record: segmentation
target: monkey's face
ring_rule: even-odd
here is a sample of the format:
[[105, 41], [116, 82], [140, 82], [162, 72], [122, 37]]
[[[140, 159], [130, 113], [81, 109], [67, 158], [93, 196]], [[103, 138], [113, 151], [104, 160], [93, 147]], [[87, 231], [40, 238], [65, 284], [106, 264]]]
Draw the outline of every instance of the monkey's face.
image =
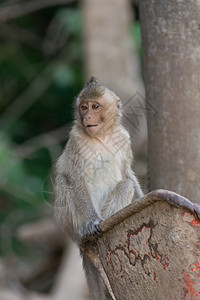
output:
[[101, 137], [107, 134], [116, 121], [117, 117], [119, 114], [119, 106], [118, 106], [116, 101], [111, 97], [107, 95], [104, 95], [104, 96], [98, 99], [89, 99], [85, 101], [82, 101], [79, 106], [79, 111], [83, 126], [84, 126], [85, 130], [90, 136], [97, 137]]

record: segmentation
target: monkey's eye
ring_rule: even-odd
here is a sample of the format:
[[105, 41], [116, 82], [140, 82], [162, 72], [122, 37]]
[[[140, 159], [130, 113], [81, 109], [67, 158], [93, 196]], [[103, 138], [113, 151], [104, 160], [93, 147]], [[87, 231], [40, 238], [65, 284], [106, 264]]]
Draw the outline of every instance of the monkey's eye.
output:
[[87, 108], [87, 106], [85, 105], [81, 105], [80, 107], [82, 111], [85, 111]]
[[97, 104], [93, 104], [92, 106], [92, 110], [93, 108], [94, 110], [99, 108], [99, 105]]

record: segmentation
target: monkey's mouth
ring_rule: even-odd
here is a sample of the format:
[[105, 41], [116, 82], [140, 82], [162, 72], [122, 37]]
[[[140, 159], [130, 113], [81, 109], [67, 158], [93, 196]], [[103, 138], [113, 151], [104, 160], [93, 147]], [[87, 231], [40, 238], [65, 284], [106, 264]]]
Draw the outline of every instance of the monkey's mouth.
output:
[[88, 125], [85, 127], [94, 127], [99, 126], [97, 124], [95, 125]]

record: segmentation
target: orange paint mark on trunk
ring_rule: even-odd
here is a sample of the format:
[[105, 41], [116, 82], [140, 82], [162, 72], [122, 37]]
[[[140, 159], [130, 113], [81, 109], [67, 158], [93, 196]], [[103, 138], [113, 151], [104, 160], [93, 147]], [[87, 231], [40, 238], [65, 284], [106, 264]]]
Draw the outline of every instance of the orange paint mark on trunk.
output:
[[155, 271], [154, 272], [154, 280], [156, 280], [157, 275]]
[[183, 217], [185, 221], [190, 223], [191, 225], [195, 227], [199, 227], [200, 229], [200, 223], [199, 221], [193, 213], [189, 212], [184, 212], [183, 215]]
[[[199, 297], [200, 293], [200, 288], [199, 279], [198, 279], [200, 274], [200, 262], [196, 262], [198, 263], [193, 264], [189, 267], [189, 271], [184, 271], [182, 279], [183, 279], [184, 285], [184, 290], [185, 288], [187, 295], [191, 298], [188, 298], [192, 300], [195, 299], [200, 299]], [[197, 274], [198, 272], [199, 274]], [[199, 298], [196, 298], [197, 297]]]

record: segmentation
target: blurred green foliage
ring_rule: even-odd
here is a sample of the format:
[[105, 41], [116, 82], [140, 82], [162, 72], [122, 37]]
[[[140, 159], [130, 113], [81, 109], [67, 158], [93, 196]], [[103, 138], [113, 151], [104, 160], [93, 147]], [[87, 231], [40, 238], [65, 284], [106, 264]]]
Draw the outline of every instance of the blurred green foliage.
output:
[[[76, 4], [65, 7], [60, 6], [41, 10], [13, 20], [1, 25], [0, 34], [0, 131], [0, 254], [4, 255], [13, 252], [18, 255], [24, 254], [24, 246], [16, 239], [16, 230], [22, 224], [39, 218], [51, 214], [51, 204], [52, 198], [51, 189], [51, 170], [54, 163], [61, 150], [60, 146], [67, 138], [67, 131], [63, 134], [63, 138], [51, 144], [47, 142], [48, 138], [51, 142], [51, 131], [71, 122], [73, 118], [73, 100], [79, 91], [83, 83], [82, 29], [81, 11]], [[45, 138], [40, 135], [45, 134]]]
[[141, 64], [142, 62], [142, 48], [141, 35], [141, 31], [140, 24], [139, 20], [137, 20], [132, 24], [131, 29], [131, 34], [135, 42], [136, 47], [138, 52], [138, 57], [140, 58]]

